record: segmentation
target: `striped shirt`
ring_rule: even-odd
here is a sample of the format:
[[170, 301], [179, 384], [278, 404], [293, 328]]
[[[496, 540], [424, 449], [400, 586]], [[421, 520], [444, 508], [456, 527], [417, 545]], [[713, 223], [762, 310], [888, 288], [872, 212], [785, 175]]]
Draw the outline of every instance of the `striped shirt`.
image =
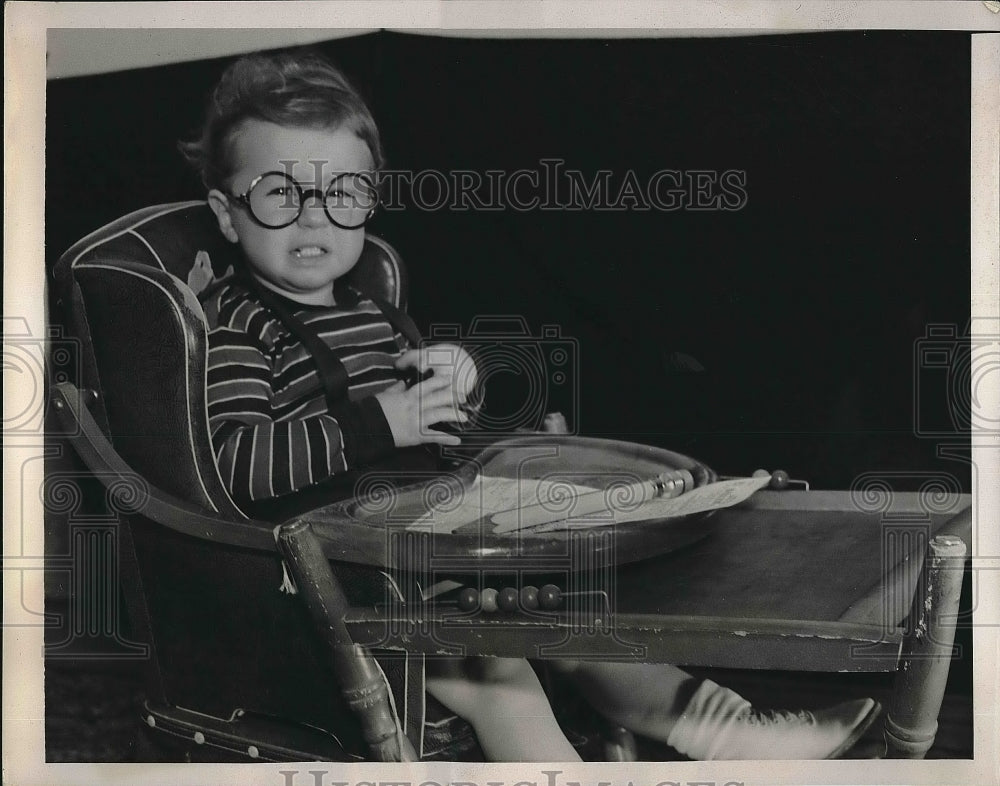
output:
[[209, 328], [207, 403], [212, 444], [222, 479], [237, 503], [272, 498], [308, 487], [335, 474], [370, 463], [391, 453], [394, 445], [388, 423], [374, 395], [402, 377], [392, 364], [408, 346], [406, 340], [390, 325], [376, 304], [360, 295], [356, 305], [310, 306], [284, 299], [294, 315], [333, 349], [349, 374], [348, 401], [334, 416], [330, 413], [316, 363], [304, 345], [240, 281], [231, 281], [209, 295], [203, 305]]

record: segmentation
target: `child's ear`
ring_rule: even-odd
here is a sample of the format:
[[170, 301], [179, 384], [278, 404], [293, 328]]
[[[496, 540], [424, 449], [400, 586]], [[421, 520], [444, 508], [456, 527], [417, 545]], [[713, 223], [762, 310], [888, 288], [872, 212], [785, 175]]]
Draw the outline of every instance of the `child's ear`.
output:
[[233, 243], [237, 243], [239, 239], [235, 227], [233, 226], [228, 197], [223, 193], [216, 189], [211, 189], [208, 194], [208, 201], [209, 205], [216, 217], [220, 229], [225, 238]]

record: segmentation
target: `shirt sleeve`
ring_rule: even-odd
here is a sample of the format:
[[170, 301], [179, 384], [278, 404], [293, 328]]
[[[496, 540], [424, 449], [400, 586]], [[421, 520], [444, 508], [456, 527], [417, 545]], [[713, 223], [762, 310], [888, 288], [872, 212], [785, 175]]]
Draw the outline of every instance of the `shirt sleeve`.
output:
[[220, 326], [209, 333], [207, 404], [212, 444], [222, 480], [237, 503], [276, 497], [302, 489], [352, 468], [368, 464], [390, 454], [395, 449], [390, 429], [377, 399], [368, 397], [356, 402], [347, 402], [334, 413], [276, 419], [274, 411], [273, 369], [266, 347], [242, 331]]

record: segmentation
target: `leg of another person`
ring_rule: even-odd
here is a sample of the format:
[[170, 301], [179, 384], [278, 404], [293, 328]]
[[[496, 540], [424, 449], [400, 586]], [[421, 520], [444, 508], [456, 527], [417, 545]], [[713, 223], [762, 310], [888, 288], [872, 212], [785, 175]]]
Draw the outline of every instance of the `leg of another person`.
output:
[[498, 762], [553, 762], [580, 761], [579, 755], [563, 734], [553, 714], [550, 704], [535, 673], [526, 660], [507, 658], [440, 658], [428, 660], [427, 690], [439, 701], [471, 724], [488, 760]]
[[874, 719], [880, 707], [871, 698], [848, 701], [826, 709], [813, 711], [759, 711], [737, 693], [710, 680], [700, 681], [675, 666], [665, 664], [619, 663], [592, 661], [553, 661], [555, 669], [569, 675], [591, 705], [607, 718], [635, 732], [666, 742], [681, 753], [693, 759], [817, 759], [837, 757], [853, 744]]

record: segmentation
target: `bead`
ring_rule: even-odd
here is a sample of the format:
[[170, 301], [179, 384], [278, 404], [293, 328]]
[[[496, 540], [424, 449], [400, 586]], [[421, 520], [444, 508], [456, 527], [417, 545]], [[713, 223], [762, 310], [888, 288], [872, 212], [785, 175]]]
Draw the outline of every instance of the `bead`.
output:
[[255, 759], [259, 757], [259, 751], [257, 747], [253, 745], [247, 747], [247, 752], [250, 758], [254, 758]]
[[514, 611], [518, 608], [519, 594], [518, 589], [511, 587], [505, 587], [500, 591], [498, 599], [498, 605], [501, 610], [506, 611]]
[[539, 593], [538, 588], [530, 585], [525, 585], [520, 592], [520, 603], [522, 608], [526, 610], [534, 610], [539, 608]]
[[789, 477], [788, 473], [782, 470], [776, 470], [772, 475], [770, 485], [771, 489], [779, 490], [787, 488], [789, 481]]
[[473, 611], [477, 610], [480, 604], [480, 594], [475, 588], [467, 587], [460, 591], [457, 600], [459, 608], [464, 611]]
[[547, 610], [552, 610], [556, 609], [560, 606], [562, 597], [561, 589], [557, 585], [551, 584], [546, 584], [539, 589], [538, 594], [538, 601], [541, 608]]
[[198, 731], [193, 734], [193, 739], [196, 744], [201, 745], [205, 743], [205, 737], [203, 733]]
[[484, 612], [491, 613], [498, 611], [498, 593], [496, 589], [492, 588], [485, 588], [480, 595], [480, 601], [481, 607]]
[[156, 724], [156, 720], [154, 716], [150, 714], [146, 716], [146, 721], [149, 726], [155, 728]]
[[771, 477], [771, 473], [764, 469], [757, 469], [752, 473], [752, 477], [755, 478]]

